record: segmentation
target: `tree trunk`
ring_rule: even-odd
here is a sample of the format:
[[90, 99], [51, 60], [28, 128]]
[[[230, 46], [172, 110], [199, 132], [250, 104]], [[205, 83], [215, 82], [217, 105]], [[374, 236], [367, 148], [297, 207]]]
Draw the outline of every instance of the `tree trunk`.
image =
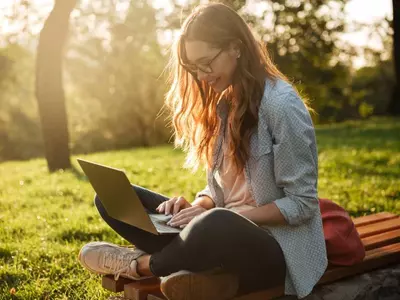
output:
[[393, 56], [395, 72], [395, 84], [392, 95], [392, 98], [388, 106], [388, 113], [392, 115], [396, 115], [396, 116], [400, 115], [400, 0], [392, 0], [393, 6], [393, 32], [394, 30], [393, 39]]
[[36, 95], [38, 103], [40, 117], [45, 148], [45, 154], [48, 166], [50, 172], [60, 169], [65, 169], [71, 167], [70, 159], [69, 138], [63, 81], [62, 71], [63, 51], [69, 28], [69, 16], [76, 4], [76, 0], [55, 0], [53, 9], [45, 22], [40, 34], [37, 51], [36, 70]]

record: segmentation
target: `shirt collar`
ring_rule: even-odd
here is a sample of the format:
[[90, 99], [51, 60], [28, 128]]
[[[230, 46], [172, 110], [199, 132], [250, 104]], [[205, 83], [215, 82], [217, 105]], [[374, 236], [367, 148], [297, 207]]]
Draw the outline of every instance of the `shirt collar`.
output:
[[224, 120], [226, 117], [227, 116], [229, 107], [228, 108], [228, 103], [225, 97], [218, 102], [217, 107], [217, 114], [220, 118]]

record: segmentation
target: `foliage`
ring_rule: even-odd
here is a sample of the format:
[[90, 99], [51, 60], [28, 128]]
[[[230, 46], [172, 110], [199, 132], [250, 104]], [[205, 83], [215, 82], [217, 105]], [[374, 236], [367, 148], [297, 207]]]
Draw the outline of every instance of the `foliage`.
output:
[[[278, 1], [254, 1], [263, 8], [256, 12], [246, 10], [244, 5], [247, 1], [218, 1], [229, 5], [238, 11], [251, 26], [253, 30], [267, 45], [269, 51], [277, 65], [312, 103], [312, 107], [319, 113], [315, 117], [317, 122], [323, 122], [341, 120], [354, 116], [344, 114], [349, 105], [350, 93], [349, 85], [351, 80], [351, 67], [348, 61], [338, 60], [341, 49], [336, 45], [339, 39], [339, 34], [344, 31], [345, 23], [343, 10], [347, 0], [332, 1], [328, 0], [319, 1], [313, 0], [296, 1], [290, 0], [280, 0]], [[191, 11], [176, 3], [175, 10], [169, 17], [170, 27], [179, 25], [177, 18], [182, 18], [178, 11], [185, 15]]]
[[[120, 244], [128, 244], [102, 221], [93, 204], [93, 191], [89, 183], [75, 163], [76, 170], [48, 174], [45, 159], [37, 159], [24, 162], [19, 161], [0, 163], [0, 241], [0, 299], [107, 299], [109, 293], [102, 289], [99, 276], [90, 273], [83, 269], [76, 260], [79, 250], [86, 242], [102, 240]], [[319, 149], [319, 197], [329, 198], [343, 205], [354, 216], [384, 211], [400, 213], [400, 170], [398, 166], [400, 162], [399, 119], [376, 119], [369, 121], [347, 122], [337, 125], [326, 125], [317, 127], [317, 137]], [[184, 154], [169, 147], [157, 147], [132, 150], [97, 153], [80, 157], [126, 170], [128, 178], [134, 183], [170, 196], [175, 195], [183, 195], [193, 200], [195, 193], [204, 187], [205, 181], [204, 173], [193, 174], [179, 167], [184, 163]], [[12, 288], [16, 289], [14, 295], [9, 294]]]
[[312, 103], [312, 107], [318, 112], [318, 120], [329, 121], [338, 119], [336, 111], [345, 111], [349, 94], [347, 88], [349, 81], [350, 69], [346, 61], [337, 60], [340, 51], [336, 45], [339, 39], [339, 33], [344, 31], [345, 22], [343, 11], [346, 0], [332, 2], [328, 0], [322, 1], [309, 0], [299, 1], [279, 0], [271, 4], [272, 12], [268, 11], [264, 14], [272, 19], [273, 27], [269, 30], [263, 30], [261, 26], [256, 27], [267, 43], [270, 51], [280, 69], [292, 79], [298, 86], [300, 91], [309, 97]]
[[3, 72], [0, 72], [0, 154], [0, 162], [2, 158], [11, 159], [24, 159], [42, 154], [42, 144], [41, 133], [38, 120], [37, 105], [34, 96], [34, 71], [33, 58], [32, 54], [24, 48], [16, 44], [10, 44], [6, 48], [0, 49], [0, 58]]
[[[156, 34], [156, 22], [153, 8], [144, 1], [131, 1], [126, 15], [122, 20], [116, 11], [114, 16], [111, 12], [105, 16], [98, 15], [94, 24], [95, 28], [107, 21], [109, 25], [109, 38], [87, 35], [72, 40], [67, 66], [72, 87], [74, 91], [70, 98], [75, 98], [70, 104], [73, 146], [75, 151], [89, 151], [95, 149], [105, 149], [124, 148], [139, 145], [146, 146], [166, 141], [167, 135], [162, 122], [155, 120], [162, 106], [164, 87], [164, 78], [159, 79], [164, 63]], [[80, 76], [86, 72], [92, 75], [87, 77]]]
[[380, 64], [372, 67], [370, 66], [364, 67], [356, 71], [352, 81], [352, 88], [351, 99], [354, 103], [358, 103], [358, 112], [361, 117], [365, 117], [369, 115], [383, 115], [387, 113], [387, 107], [391, 97], [395, 82], [393, 64], [391, 60], [381, 61]]
[[[190, 0], [188, 5], [180, 5], [181, 1], [174, 1], [173, 11], [153, 8], [148, 0], [97, 0], [93, 1], [81, 1], [71, 15], [71, 31], [64, 62], [64, 80], [70, 137], [70, 148], [73, 153], [85, 153], [94, 151], [118, 149], [167, 143], [172, 135], [164, 115], [159, 116], [166, 90], [166, 76], [165, 69], [168, 58], [169, 44], [161, 41], [167, 36], [172, 37], [198, 0]], [[386, 114], [394, 78], [391, 55], [392, 33], [389, 19], [369, 25], [370, 29], [384, 45], [383, 51], [365, 49], [368, 65], [358, 71], [352, 68], [351, 60], [356, 53], [355, 49], [340, 42], [340, 36], [345, 29], [343, 7], [348, 0], [313, 0], [295, 1], [291, 0], [265, 1], [255, 0], [256, 10], [248, 11], [245, 0], [218, 0], [234, 8], [245, 18], [252, 28], [266, 43], [278, 67], [293, 81], [304, 96], [310, 99], [311, 105], [318, 113], [313, 116], [316, 123], [327, 123]], [[37, 157], [43, 155], [42, 139], [36, 104], [34, 100], [34, 64], [38, 27], [47, 16], [46, 9], [40, 10], [28, 1], [16, 0], [8, 21], [21, 30], [0, 37], [0, 160]], [[29, 18], [29, 12], [37, 18]]]

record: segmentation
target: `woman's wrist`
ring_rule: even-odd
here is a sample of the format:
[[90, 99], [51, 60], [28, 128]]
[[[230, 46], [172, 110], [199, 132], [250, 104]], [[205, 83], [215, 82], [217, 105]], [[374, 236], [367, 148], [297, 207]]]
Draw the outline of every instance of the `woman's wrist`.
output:
[[192, 206], [198, 205], [208, 210], [215, 207], [215, 205], [213, 201], [210, 197], [204, 195], [196, 198], [195, 199], [191, 204], [192, 204]]
[[238, 213], [240, 214], [258, 225], [269, 225], [273, 226], [284, 225], [288, 225], [286, 220], [274, 202], [248, 210]]

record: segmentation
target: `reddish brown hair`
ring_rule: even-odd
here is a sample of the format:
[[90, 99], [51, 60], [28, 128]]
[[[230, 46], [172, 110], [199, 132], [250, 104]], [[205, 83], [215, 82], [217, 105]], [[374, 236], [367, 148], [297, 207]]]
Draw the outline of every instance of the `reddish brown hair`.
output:
[[[172, 115], [172, 122], [175, 132], [175, 146], [183, 148], [187, 153], [186, 166], [191, 167], [195, 170], [202, 163], [207, 167], [211, 167], [213, 150], [220, 124], [216, 109], [218, 103], [223, 96], [230, 100], [229, 125], [229, 154], [238, 169], [242, 169], [249, 155], [249, 142], [252, 129], [258, 124], [258, 111], [263, 94], [266, 77], [273, 80], [286, 78], [272, 62], [264, 44], [257, 39], [243, 19], [232, 9], [224, 4], [216, 3], [197, 6], [183, 23], [180, 34], [174, 44], [170, 65], [171, 69], [171, 85], [166, 97], [166, 105], [170, 108]], [[217, 93], [205, 82], [201, 82], [184, 68], [179, 62], [186, 60], [184, 44], [185, 40], [194, 40], [208, 42], [211, 46], [223, 49], [233, 43], [239, 45], [241, 54], [233, 79], [232, 85], [222, 93]]]

